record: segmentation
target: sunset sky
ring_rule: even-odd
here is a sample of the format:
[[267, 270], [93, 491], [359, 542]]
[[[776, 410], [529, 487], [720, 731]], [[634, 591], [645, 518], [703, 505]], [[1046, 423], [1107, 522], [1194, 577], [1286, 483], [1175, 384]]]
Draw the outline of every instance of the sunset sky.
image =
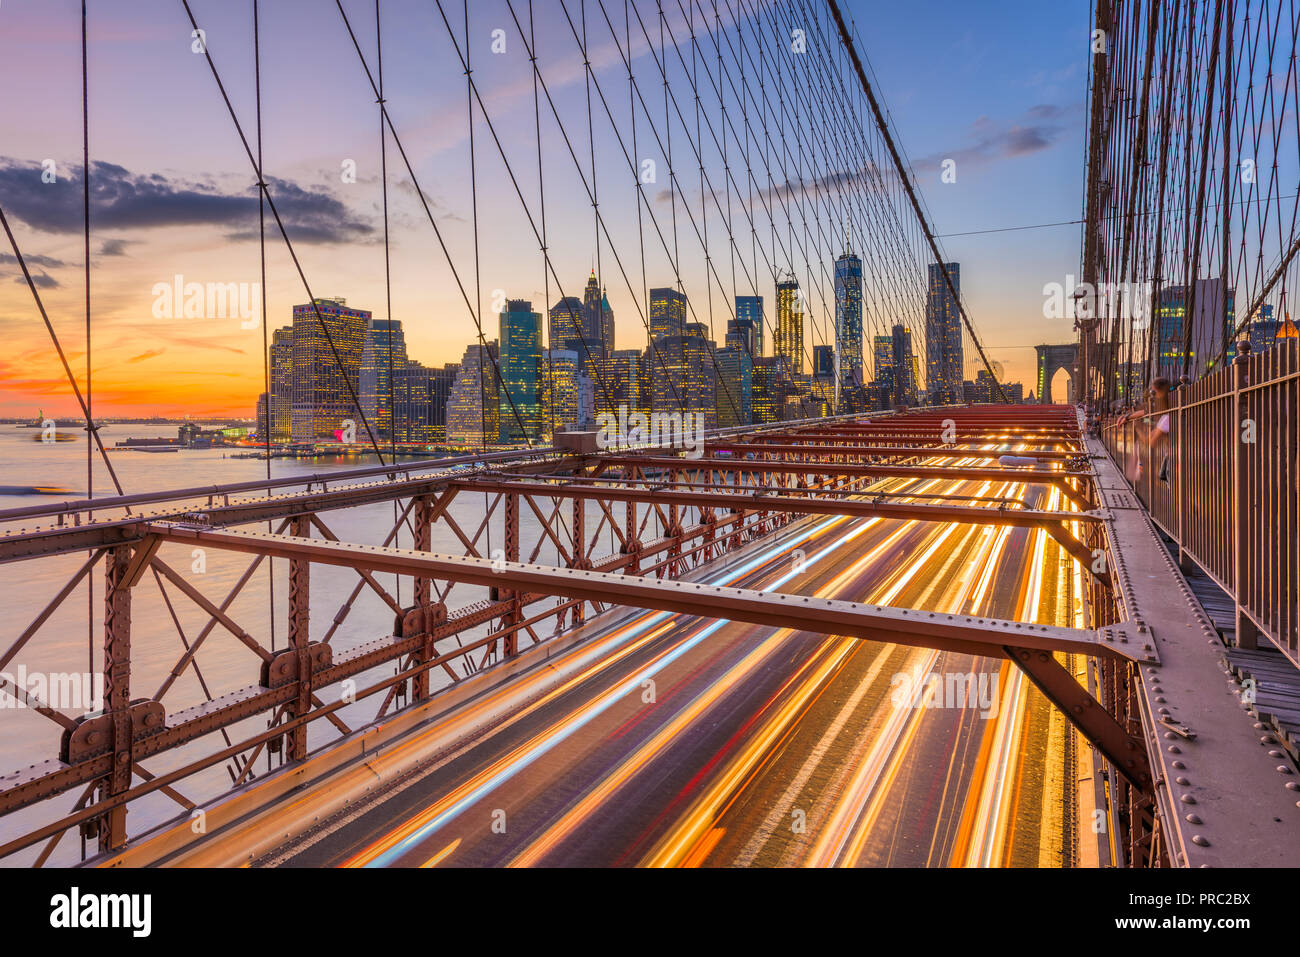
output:
[[[154, 287], [175, 281], [253, 285], [260, 279], [255, 179], [204, 58], [191, 51], [191, 27], [180, 0], [90, 3], [91, 285], [93, 382], [97, 415], [252, 415], [263, 377], [261, 319], [156, 316]], [[1089, 6], [1085, 3], [848, 0], [875, 78], [950, 259], [958, 260], [970, 316], [1008, 377], [1034, 389], [1034, 344], [1070, 340], [1069, 321], [1043, 318], [1043, 286], [1078, 272], [1078, 225], [967, 235], [954, 234], [1080, 219]], [[335, 4], [302, 0], [266, 0], [260, 5], [265, 171], [312, 291], [386, 316], [377, 105]], [[0, 26], [0, 198], [77, 376], [85, 369], [81, 159], [80, 4], [74, 0], [3, 0]], [[436, 5], [428, 0], [382, 0], [385, 93], [391, 115], [471, 299], [476, 296], [465, 78]], [[475, 328], [391, 138], [388, 149], [393, 318], [403, 321], [410, 356], [431, 365], [459, 360]], [[478, 283], [488, 337], [495, 337], [494, 291], [544, 307], [542, 258], [489, 133], [481, 122], [475, 127], [480, 248]], [[507, 153], [535, 197], [536, 171], [532, 73], [505, 0], [475, 0], [468, 29], [474, 75]], [[77, 409], [29, 291], [5, 242], [0, 248], [0, 416], [74, 415]], [[547, 221], [552, 256], [567, 295], [580, 295], [594, 257], [592, 211], [562, 139], [544, 114]], [[190, 0], [240, 121], [255, 133], [251, 0]], [[557, 0], [535, 0], [539, 63], [562, 116], [578, 124], [574, 148], [586, 155], [586, 89], [582, 58]], [[601, 113], [595, 130], [601, 203], [635, 287], [641, 286], [634, 197], [617, 143]], [[289, 323], [292, 305], [306, 300], [304, 288], [273, 223], [267, 220], [268, 313], [271, 329]], [[585, 0], [592, 68], [626, 112], [627, 74], [597, 2]], [[692, 226], [681, 218], [679, 232], [688, 295], [701, 319], [710, 308], [721, 341], [727, 310], [715, 292], [710, 302]], [[604, 246], [602, 270], [617, 319], [617, 347], [645, 346], [635, 301]], [[662, 83], [633, 20], [633, 70], [662, 110]], [[343, 4], [374, 70], [374, 3], [351, 0]], [[648, 285], [671, 285], [669, 260], [647, 240]], [[697, 175], [684, 138], [674, 132], [675, 159], [685, 182]], [[680, 43], [689, 33], [682, 2], [663, 5]], [[643, 0], [637, 6], [657, 42], [656, 5]], [[461, 4], [443, 3], [463, 45]], [[623, 31], [622, 0], [604, 0], [611, 19]], [[956, 183], [940, 182], [942, 160], [956, 160]], [[491, 54], [492, 32], [505, 30], [506, 53]], [[341, 181], [346, 161], [355, 161], [356, 182]], [[570, 14], [579, 17], [584, 0], [566, 0]]]

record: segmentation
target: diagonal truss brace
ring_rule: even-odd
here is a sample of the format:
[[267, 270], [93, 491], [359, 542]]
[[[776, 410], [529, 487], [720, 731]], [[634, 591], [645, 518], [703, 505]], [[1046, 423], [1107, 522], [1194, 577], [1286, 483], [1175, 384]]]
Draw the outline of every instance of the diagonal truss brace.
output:
[[148, 532], [170, 541], [201, 542], [210, 547], [395, 574], [414, 574], [484, 586], [603, 602], [615, 601], [627, 606], [971, 654], [1010, 657], [1104, 756], [1139, 788], [1150, 789], [1151, 779], [1145, 748], [1056, 661], [1054, 652], [1113, 659], [1125, 665], [1159, 663], [1154, 647], [1122, 625], [1094, 631], [881, 606], [848, 601], [558, 567], [444, 555], [397, 548], [308, 539], [256, 531], [212, 529], [159, 523], [148, 525]]

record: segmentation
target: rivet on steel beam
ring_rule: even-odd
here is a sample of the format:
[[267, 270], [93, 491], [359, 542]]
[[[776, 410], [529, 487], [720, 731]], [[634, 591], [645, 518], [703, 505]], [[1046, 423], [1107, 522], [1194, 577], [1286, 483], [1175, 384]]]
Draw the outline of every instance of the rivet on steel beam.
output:
[[1203, 847], [1210, 846], [1210, 842], [1203, 835], [1197, 834], [1192, 837], [1193, 843]]

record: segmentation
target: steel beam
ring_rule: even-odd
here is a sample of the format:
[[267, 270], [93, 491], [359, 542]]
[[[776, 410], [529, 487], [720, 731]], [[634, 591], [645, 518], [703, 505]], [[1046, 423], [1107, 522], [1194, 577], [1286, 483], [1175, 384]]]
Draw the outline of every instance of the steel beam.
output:
[[839, 439], [820, 440], [813, 434], [800, 439], [797, 443], [771, 444], [741, 440], [705, 440], [705, 450], [712, 452], [723, 449], [735, 452], [761, 454], [765, 456], [787, 454], [811, 455], [818, 454], [835, 457], [916, 456], [994, 460], [1006, 455], [1023, 455], [1045, 460], [1060, 460], [1078, 457], [1083, 452], [1058, 450], [1035, 450], [1019, 453], [1008, 450], [975, 449], [942, 445], [924, 446], [864, 445], [846, 445]]
[[1186, 867], [1279, 866], [1293, 865], [1300, 842], [1300, 816], [1293, 774], [1279, 748], [1265, 746], [1265, 732], [1255, 726], [1241, 699], [1242, 690], [1230, 679], [1224, 645], [1144, 509], [1133, 507], [1129, 485], [1098, 439], [1090, 439], [1102, 499], [1116, 503], [1105, 514], [1117, 596], [1124, 618], [1159, 652], [1160, 663], [1144, 664], [1126, 674], [1114, 668], [1099, 669], [1114, 683], [1108, 697], [1139, 720], [1155, 778], [1154, 797], [1171, 863]]
[[882, 502], [874, 500], [819, 496], [794, 496], [745, 493], [739, 488], [723, 491], [678, 490], [652, 486], [648, 488], [613, 485], [597, 485], [488, 478], [462, 482], [459, 487], [478, 491], [509, 492], [583, 500], [632, 501], [670, 506], [691, 506], [805, 514], [819, 514], [911, 520], [1041, 527], [1074, 520], [1085, 524], [1102, 522], [1096, 513], [1043, 510]]
[[1151, 644], [1120, 626], [1094, 632], [1002, 620], [901, 609], [836, 600], [660, 579], [641, 578], [593, 571], [442, 555], [376, 546], [359, 546], [257, 532], [154, 525], [151, 532], [171, 541], [203, 543], [209, 547], [268, 554], [288, 559], [399, 574], [420, 574], [494, 588], [506, 588], [596, 602], [615, 600], [621, 605], [832, 635], [839, 635], [973, 655], [1009, 655], [1029, 675], [1113, 764], [1139, 787], [1148, 790], [1151, 781], [1143, 748], [1052, 659], [1052, 651], [1111, 659], [1123, 665], [1158, 662]]
[[739, 513], [823, 514], [840, 516], [1042, 528], [1108, 588], [1111, 583], [1108, 567], [1068, 530], [1066, 523], [1099, 524], [1102, 519], [1097, 513], [883, 502], [875, 500], [743, 493], [737, 488], [720, 491], [675, 490], [658, 487], [635, 487], [483, 478], [464, 481], [460, 487], [480, 491], [569, 498], [575, 502], [575, 522], [578, 518], [577, 504], [587, 500], [610, 501], [631, 501], [668, 506], [670, 527], [678, 506], [695, 506], [705, 510], [722, 508]]
[[[1091, 481], [1091, 473], [1018, 468], [836, 463], [808, 459], [761, 463], [761, 470], [787, 474], [830, 474], [842, 477], [906, 478], [942, 478], [977, 481], [1011, 481], [1028, 484], [1042, 484], [1058, 488], [1083, 511], [1092, 507], [1088, 497], [1071, 485], [1069, 480]], [[756, 462], [728, 457], [714, 457], [691, 460], [659, 456], [610, 455], [603, 458], [609, 466], [637, 467], [643, 470], [689, 467], [709, 469], [722, 472], [759, 471]]]
[[[131, 631], [131, 573], [140, 567], [129, 546], [118, 546], [108, 552], [105, 571], [103, 667], [105, 676], [104, 708], [111, 721], [111, 762], [108, 774], [100, 786], [101, 797], [110, 797], [127, 792], [131, 783], [133, 729], [130, 711]], [[116, 850], [126, 841], [126, 806], [122, 805], [111, 809], [99, 822], [98, 842], [101, 853]]]
[[1132, 641], [1122, 626], [1094, 632], [1002, 620], [902, 609], [836, 600], [723, 587], [676, 580], [644, 578], [583, 569], [519, 563], [297, 537], [247, 530], [217, 530], [162, 523], [150, 525], [150, 532], [172, 542], [200, 543], [213, 548], [396, 574], [419, 575], [493, 588], [509, 588], [532, 594], [547, 594], [577, 599], [736, 620], [773, 627], [845, 635], [973, 654], [998, 654], [1004, 645], [1144, 662], [1155, 661], [1148, 644]]
[[[296, 659], [295, 693], [293, 702], [286, 715], [291, 719], [306, 714], [311, 708], [311, 679], [312, 673], [309, 630], [310, 612], [310, 562], [300, 557], [290, 557], [288, 606], [289, 616], [289, 641]], [[307, 724], [299, 724], [289, 734], [286, 757], [291, 761], [305, 758], [307, 751]], [[306, 518], [295, 518], [291, 526], [293, 537], [305, 540], [310, 531], [310, 524]]]
[[[309, 490], [231, 500], [230, 496], [245, 486], [265, 487], [267, 483], [248, 483], [108, 499], [96, 505], [99, 514], [128, 502], [138, 505], [176, 501], [184, 494], [192, 498], [207, 497], [208, 504], [199, 508], [179, 506], [150, 512], [149, 519], [182, 521], [198, 518], [212, 525], [235, 525], [286, 518], [404, 498], [436, 494], [472, 473], [443, 469], [437, 474], [407, 474], [398, 469], [356, 470], [365, 474], [403, 474], [397, 480], [361, 483], [326, 488], [324, 480], [305, 481]], [[122, 516], [83, 524], [19, 530], [0, 535], [0, 563], [138, 542], [138, 517]], [[847, 446], [828, 438], [829, 445], [816, 444], [815, 433], [807, 433], [798, 444], [759, 444], [723, 436], [706, 442], [708, 449], [760, 454], [762, 460], [735, 459], [739, 462], [768, 460], [773, 455], [799, 455], [804, 459], [825, 456], [827, 466], [851, 458], [914, 456], [995, 460], [1006, 452], [945, 447]], [[602, 465], [610, 456], [515, 457], [481, 473], [536, 472], [539, 462], [549, 464], [555, 474], [567, 473], [591, 464]], [[23, 513], [63, 519], [62, 506], [42, 512], [25, 509], [0, 513], [0, 520]], [[1079, 452], [1034, 452], [1032, 456], [1047, 461], [1065, 460]], [[80, 507], [82, 503], [69, 503], [66, 508]]]
[[[380, 638], [334, 657], [332, 663], [313, 677], [315, 686], [324, 687], [358, 675], [387, 662], [400, 661], [419, 652], [427, 657], [402, 672], [426, 673], [429, 660], [443, 664], [475, 646], [474, 642], [435, 658], [432, 650], [436, 642], [501, 618], [504, 608], [491, 602], [480, 602], [451, 612], [435, 607], [437, 623], [424, 634]], [[169, 750], [252, 717], [290, 705], [297, 697], [294, 683], [276, 686], [252, 685], [166, 716], [165, 727], [145, 737], [137, 736], [133, 744], [133, 760], [138, 761]], [[112, 768], [112, 755], [103, 754], [70, 764], [48, 759], [0, 777], [0, 816], [104, 777]], [[221, 617], [225, 625], [265, 662], [272, 656], [195, 589], [191, 596], [213, 617], [209, 627]], [[643, 563], [668, 551], [671, 543], [666, 538], [643, 543], [640, 559]], [[631, 564], [632, 555], [613, 555], [596, 566], [603, 571], [622, 570]], [[698, 525], [684, 533], [688, 541], [700, 538], [706, 530]], [[525, 606], [549, 597], [543, 594], [526, 594], [520, 599]], [[176, 574], [156, 558], [153, 563], [165, 575]], [[181, 668], [198, 647], [197, 640], [177, 667]], [[647, 571], [655, 571], [667, 562], [662, 560], [645, 566]], [[725, 519], [721, 525], [740, 527], [740, 519]], [[308, 719], [329, 713], [317, 708], [308, 714]], [[744, 530], [757, 533], [758, 523], [753, 521]], [[177, 575], [172, 582], [179, 585], [184, 579]]]

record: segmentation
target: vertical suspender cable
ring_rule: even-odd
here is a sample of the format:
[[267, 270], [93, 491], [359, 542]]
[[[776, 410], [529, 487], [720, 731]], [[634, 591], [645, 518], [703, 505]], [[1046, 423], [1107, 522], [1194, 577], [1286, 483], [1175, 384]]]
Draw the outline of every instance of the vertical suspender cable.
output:
[[[272, 476], [271, 461], [272, 383], [270, 374], [265, 235], [265, 185], [263, 173], [262, 103], [260, 77], [260, 21], [258, 0], [253, 0], [254, 63], [258, 193], [259, 201], [259, 247], [264, 373], [266, 396], [263, 425], [266, 460], [266, 476], [269, 482]], [[274, 559], [268, 556], [268, 603], [270, 611], [270, 651], [275, 652], [276, 641], [275, 630]], [[273, 531], [273, 523], [268, 519], [267, 532]], [[268, 486], [267, 497], [274, 493]]]
[[[87, 2], [82, 0], [81, 11], [82, 116], [83, 124], [83, 187], [85, 315], [86, 423], [87, 436], [86, 455], [87, 499], [94, 498], [93, 464], [92, 372], [91, 306], [90, 277], [91, 270], [90, 253], [90, 185], [88, 133], [88, 60], [87, 37]], [[94, 674], [94, 578], [87, 575], [88, 617], [88, 674]]]
[[[396, 439], [395, 373], [393, 359], [393, 325], [391, 291], [390, 239], [386, 159], [386, 133], [384, 115], [385, 104], [382, 47], [382, 24], [380, 12], [380, 0], [375, 0], [375, 12], [377, 57], [376, 76], [378, 87], [377, 102], [379, 109], [382, 209], [384, 232], [384, 254], [387, 332], [386, 339], [386, 350], [388, 406], [388, 429], [390, 445], [390, 455], [395, 465], [397, 460]], [[401, 574], [394, 574], [397, 603], [401, 605]], [[393, 504], [394, 524], [401, 522], [400, 502], [395, 498]], [[410, 408], [410, 379], [407, 383], [407, 408]], [[382, 416], [377, 416], [377, 424], [382, 430]]]

